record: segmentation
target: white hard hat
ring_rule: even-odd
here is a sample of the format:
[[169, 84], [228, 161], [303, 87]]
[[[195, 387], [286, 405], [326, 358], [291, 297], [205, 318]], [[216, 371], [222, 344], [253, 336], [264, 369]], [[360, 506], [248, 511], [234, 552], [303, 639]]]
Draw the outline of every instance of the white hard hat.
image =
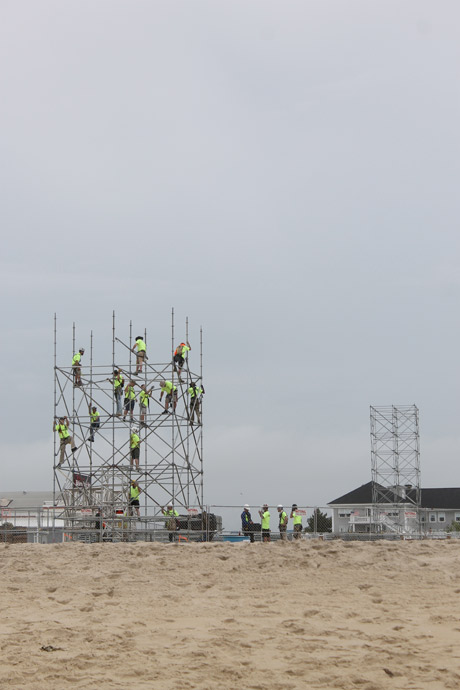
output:
[[280, 504], [278, 504], [277, 508], [282, 508], [284, 507]]
[[247, 509], [245, 508], [249, 509], [251, 507], [247, 504], [244, 504], [244, 508]]

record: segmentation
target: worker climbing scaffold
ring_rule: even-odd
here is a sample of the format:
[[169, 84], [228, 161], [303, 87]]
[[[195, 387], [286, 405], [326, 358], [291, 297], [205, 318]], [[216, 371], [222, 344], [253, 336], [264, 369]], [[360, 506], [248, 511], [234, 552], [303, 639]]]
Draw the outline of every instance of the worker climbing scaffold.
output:
[[74, 386], [82, 386], [81, 375], [81, 358], [84, 354], [85, 351], [84, 348], [80, 348], [78, 352], [74, 354], [72, 361], [72, 366], [74, 378]]
[[132, 349], [133, 353], [137, 347], [136, 362], [136, 371], [135, 376], [140, 375], [142, 372], [144, 362], [147, 358], [146, 351], [146, 344], [141, 336], [136, 336], [136, 341]]
[[185, 383], [181, 378], [181, 373], [184, 366], [185, 360], [188, 359], [188, 352], [192, 350], [190, 344], [187, 340], [187, 343], [181, 342], [174, 352], [173, 362], [175, 371], [178, 375], [179, 383]]
[[65, 457], [65, 451], [66, 445], [70, 444], [71, 448], [71, 452], [74, 453], [77, 449], [74, 440], [73, 436], [70, 435], [69, 428], [69, 422], [67, 416], [63, 416], [58, 419], [56, 424], [56, 418], [53, 426], [53, 430], [58, 432], [60, 440], [60, 458], [57, 467], [63, 464]]
[[201, 423], [200, 412], [202, 397], [205, 393], [204, 386], [200, 386], [195, 382], [191, 382], [190, 386], [187, 391], [190, 397], [190, 425], [193, 426], [195, 419], [196, 414], [196, 422], [199, 426]]

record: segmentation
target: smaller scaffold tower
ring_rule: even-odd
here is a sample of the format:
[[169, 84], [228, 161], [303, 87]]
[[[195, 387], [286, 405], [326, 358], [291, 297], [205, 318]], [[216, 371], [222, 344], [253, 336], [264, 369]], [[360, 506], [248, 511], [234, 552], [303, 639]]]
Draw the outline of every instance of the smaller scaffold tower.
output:
[[381, 532], [391, 532], [403, 535], [417, 534], [420, 530], [420, 504], [421, 500], [420, 471], [419, 414], [416, 405], [399, 406], [370, 407], [371, 451], [373, 502], [373, 513], [372, 520], [375, 530]]
[[[88, 343], [83, 343], [73, 327], [72, 350], [58, 356], [56, 315], [54, 322], [54, 401], [55, 429], [60, 417], [66, 417], [71, 442], [63, 444], [57, 431], [54, 435], [54, 503], [61, 508], [60, 516], [68, 539], [99, 540], [176, 538], [173, 533], [181, 520], [198, 531], [204, 526], [196, 520], [203, 519], [203, 381], [202, 360], [203, 340], [201, 327], [199, 342], [192, 342], [193, 350], [184, 349], [184, 363], [173, 360], [180, 341], [189, 342], [188, 320], [176, 343], [173, 310], [171, 328], [171, 351], [159, 362], [154, 363], [155, 347], [148, 341], [146, 329], [140, 334], [147, 347], [142, 367], [138, 366], [137, 350], [133, 350], [138, 333], [133, 333], [132, 324], [117, 338], [114, 313], [112, 320], [112, 344], [102, 352], [97, 352], [92, 331]], [[121, 397], [115, 394], [115, 371], [123, 378]], [[77, 365], [72, 366], [72, 358], [82, 346], [86, 350]], [[139, 457], [133, 459], [131, 450], [138, 437]], [[142, 492], [136, 497], [136, 487], [136, 483]], [[124, 404], [133, 396], [133, 405]], [[148, 404], [141, 408], [141, 398]], [[94, 416], [93, 406], [99, 416]]]

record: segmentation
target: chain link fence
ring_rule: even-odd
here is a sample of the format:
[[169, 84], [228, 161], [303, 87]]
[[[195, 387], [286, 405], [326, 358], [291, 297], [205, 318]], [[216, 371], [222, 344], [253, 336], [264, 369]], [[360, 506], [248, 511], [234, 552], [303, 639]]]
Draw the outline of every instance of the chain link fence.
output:
[[44, 543], [71, 542], [95, 543], [131, 541], [143, 541], [169, 543], [214, 542], [219, 541], [236, 543], [284, 540], [335, 539], [365, 541], [411, 539], [452, 539], [460, 537], [460, 521], [443, 524], [433, 523], [429, 511], [420, 511], [417, 522], [413, 520], [410, 529], [397, 528], [388, 521], [376, 524], [369, 515], [359, 515], [357, 511], [333, 512], [330, 507], [307, 506], [267, 507], [268, 517], [263, 515], [266, 509], [258, 506], [245, 510], [243, 506], [210, 504], [206, 506], [180, 507], [171, 514], [158, 507], [152, 507], [148, 515], [136, 515], [129, 507], [111, 514], [110, 509], [75, 506], [57, 507], [52, 506], [2, 510], [0, 522], [0, 543]]

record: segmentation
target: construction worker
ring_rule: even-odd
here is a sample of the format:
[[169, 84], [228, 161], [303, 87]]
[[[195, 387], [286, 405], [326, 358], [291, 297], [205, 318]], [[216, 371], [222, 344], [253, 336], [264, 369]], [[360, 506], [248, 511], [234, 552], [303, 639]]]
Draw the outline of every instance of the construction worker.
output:
[[154, 386], [152, 386], [148, 391], [145, 384], [141, 384], [141, 390], [139, 394], [140, 421], [141, 426], [147, 426], [145, 422], [145, 417], [149, 406], [150, 396], [153, 390]]
[[140, 517], [139, 502], [139, 496], [142, 491], [138, 485], [137, 481], [133, 480], [132, 479], [130, 489], [130, 507], [129, 514], [132, 515], [133, 507], [136, 512], [137, 516]]
[[90, 434], [89, 441], [94, 443], [94, 435], [96, 431], [100, 428], [100, 416], [96, 406], [89, 406], [90, 422]]
[[191, 349], [190, 343], [187, 340], [187, 343], [181, 343], [176, 349], [174, 353], [174, 360], [173, 358], [174, 365], [174, 369], [178, 374], [179, 382], [183, 383], [181, 377], [181, 373], [187, 354]]
[[168, 411], [169, 405], [172, 401], [173, 411], [177, 410], [176, 409], [177, 403], [177, 387], [173, 385], [171, 381], [162, 380], [160, 383], [161, 392], [159, 400], [161, 401], [164, 393], [166, 393], [165, 402], [165, 408], [162, 414], [166, 414]]
[[244, 535], [248, 535], [251, 543], [254, 543], [254, 534], [253, 523], [250, 511], [250, 508], [248, 504], [245, 504], [243, 511], [241, 514], [242, 530]]
[[129, 410], [130, 414], [131, 422], [134, 418], [133, 416], [136, 394], [134, 390], [135, 383], [132, 379], [125, 388], [124, 395], [124, 411], [123, 420], [125, 420]]
[[167, 508], [162, 507], [161, 509], [163, 515], [170, 519], [166, 522], [166, 527], [169, 532], [169, 541], [172, 542], [175, 540], [175, 534], [178, 528], [178, 524], [177, 520], [179, 513], [173, 508], [172, 504], [168, 504]]
[[143, 340], [141, 336], [136, 336], [136, 341], [132, 349], [133, 353], [137, 347], [136, 366], [136, 375], [142, 374], [143, 363], [146, 358], [146, 344]]
[[71, 444], [71, 452], [74, 453], [77, 449], [73, 437], [71, 436], [68, 428], [69, 424], [67, 416], [62, 416], [64, 417], [59, 417], [57, 424], [56, 421], [53, 424], [53, 430], [58, 432], [60, 439], [60, 458], [59, 462], [57, 466], [59, 466], [63, 463], [65, 456], [65, 448], [67, 444]]
[[81, 375], [81, 358], [85, 352], [84, 348], [80, 348], [78, 352], [74, 355], [72, 361], [72, 365], [74, 380], [74, 386], [82, 386]]
[[138, 429], [133, 429], [130, 436], [130, 464], [132, 468], [134, 462], [138, 471], [139, 469], [140, 443], [140, 438], [138, 434]]
[[197, 424], [200, 425], [201, 424], [200, 415], [200, 411], [202, 395], [205, 393], [204, 387], [197, 386], [196, 382], [191, 382], [190, 386], [187, 391], [190, 396], [190, 425], [193, 426], [195, 415], [196, 413]]
[[108, 381], [113, 384], [114, 390], [114, 395], [117, 409], [116, 416], [121, 416], [122, 412], [122, 401], [123, 393], [124, 379], [120, 370], [115, 369], [113, 373], [113, 379], [107, 378]]
[[258, 511], [262, 522], [261, 526], [262, 536], [264, 542], [271, 542], [270, 535], [270, 514], [268, 508], [268, 504], [264, 504], [260, 510]]
[[302, 519], [301, 515], [297, 513], [298, 508], [297, 504], [293, 504], [292, 507], [290, 517], [293, 521], [294, 532], [293, 539], [300, 539], [302, 531]]
[[287, 514], [284, 510], [283, 506], [280, 503], [277, 507], [279, 518], [279, 525], [280, 537], [282, 541], [287, 540], [287, 530], [288, 518]]

